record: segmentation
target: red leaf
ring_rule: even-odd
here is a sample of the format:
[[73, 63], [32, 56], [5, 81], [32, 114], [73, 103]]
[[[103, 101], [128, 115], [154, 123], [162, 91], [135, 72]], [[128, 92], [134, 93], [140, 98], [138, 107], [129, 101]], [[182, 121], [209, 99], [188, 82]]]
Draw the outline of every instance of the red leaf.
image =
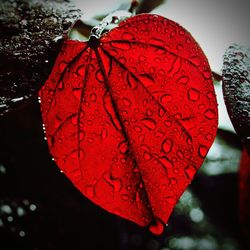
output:
[[49, 78], [40, 92], [42, 116], [46, 129], [46, 134], [50, 151], [59, 167], [85, 196], [108, 211], [143, 226], [151, 225], [150, 230], [156, 234], [160, 234], [180, 196], [191, 181], [204, 159], [214, 139], [217, 128], [217, 105], [209, 67], [206, 57], [189, 33], [172, 21], [156, 15], [142, 14], [131, 18], [123, 22], [100, 39], [100, 44], [66, 40]]

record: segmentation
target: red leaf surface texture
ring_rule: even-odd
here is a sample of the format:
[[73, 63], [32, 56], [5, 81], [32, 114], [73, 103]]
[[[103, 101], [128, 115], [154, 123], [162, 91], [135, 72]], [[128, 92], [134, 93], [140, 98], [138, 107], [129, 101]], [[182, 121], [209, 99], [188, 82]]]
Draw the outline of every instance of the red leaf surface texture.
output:
[[217, 126], [217, 105], [209, 66], [206, 58], [199, 46], [188, 32], [176, 23], [160, 16], [148, 14], [142, 14], [128, 19], [112, 30], [101, 37], [99, 43], [94, 46], [89, 42], [66, 40], [54, 66], [52, 73], [40, 91], [42, 117], [45, 125], [49, 149], [58, 166], [81, 192], [92, 201], [108, 211], [143, 226], [148, 226], [152, 233], [160, 234], [180, 196], [190, 183], [205, 157], [215, 137]]

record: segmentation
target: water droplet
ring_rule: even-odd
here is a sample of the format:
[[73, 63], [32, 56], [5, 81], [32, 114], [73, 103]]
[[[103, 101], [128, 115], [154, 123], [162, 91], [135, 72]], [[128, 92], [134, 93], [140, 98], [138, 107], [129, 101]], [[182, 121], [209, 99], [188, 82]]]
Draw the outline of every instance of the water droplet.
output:
[[95, 102], [97, 98], [96, 94], [94, 93], [93, 92], [90, 96], [90, 101]]
[[202, 73], [204, 78], [206, 79], [210, 79], [212, 76], [210, 71], [205, 71]]
[[66, 62], [61, 62], [59, 65], [60, 72], [63, 72], [67, 66], [69, 64]]
[[148, 116], [152, 116], [153, 112], [152, 110], [148, 108], [146, 111], [146, 113]]
[[204, 115], [209, 119], [211, 120], [215, 118], [216, 115], [214, 110], [210, 109], [208, 109], [206, 110]]
[[158, 113], [159, 117], [163, 117], [166, 111], [162, 108], [159, 108]]
[[198, 106], [198, 110], [199, 109], [201, 110], [205, 108], [205, 105], [203, 104], [199, 104]]
[[164, 94], [166, 95], [161, 96], [161, 101], [164, 105], [165, 104], [171, 101], [172, 99], [172, 95], [168, 94]]
[[165, 122], [164, 120], [164, 124], [168, 127], [169, 127], [173, 124], [172, 123], [170, 120], [166, 120]]
[[158, 235], [162, 234], [162, 233], [164, 230], [164, 225], [160, 220], [156, 219], [149, 227], [150, 232], [151, 232], [156, 235]]
[[102, 139], [108, 138], [107, 137], [107, 133], [108, 135], [107, 129], [103, 128], [102, 127], [101, 134]]
[[167, 202], [172, 205], [174, 205], [176, 203], [176, 199], [172, 196], [169, 196], [165, 198], [166, 202]]
[[145, 87], [149, 87], [155, 84], [155, 81], [152, 75], [148, 74], [140, 74], [139, 77], [141, 82], [142, 82]]
[[120, 50], [126, 51], [131, 49], [131, 45], [128, 41], [127, 43], [125, 40], [121, 42], [114, 42], [114, 41], [110, 43], [112, 47], [113, 47]]
[[142, 130], [142, 128], [138, 126], [135, 126], [134, 128], [136, 132], [141, 132]]
[[76, 71], [79, 76], [83, 77], [85, 73], [85, 69], [86, 69], [85, 65], [82, 65], [78, 67]]
[[143, 105], [144, 107], [147, 106], [148, 102], [148, 100], [146, 99], [143, 100]]
[[171, 178], [170, 181], [170, 185], [173, 186], [177, 184], [177, 179], [175, 178]]
[[171, 139], [167, 138], [167, 139], [163, 141], [162, 145], [162, 149], [166, 154], [170, 152], [172, 149], [173, 144]]
[[156, 127], [156, 123], [155, 120], [154, 120], [150, 118], [145, 118], [147, 119], [143, 119], [142, 122], [144, 126], [150, 130], [152, 130]]
[[71, 121], [73, 125], [76, 125], [78, 121], [78, 117], [79, 116], [76, 115], [72, 116]]
[[96, 197], [95, 196], [95, 190], [93, 185], [87, 185], [85, 188], [86, 196], [90, 198]]
[[80, 101], [82, 92], [82, 89], [80, 88], [76, 89], [73, 89], [72, 92], [75, 98]]
[[128, 98], [123, 98], [122, 100], [124, 105], [127, 107], [131, 106], [132, 103], [131, 102]]
[[207, 97], [210, 99], [212, 99], [214, 97], [214, 93], [211, 91], [207, 93]]
[[184, 155], [182, 151], [180, 150], [177, 151], [177, 156], [181, 159], [183, 159]]
[[202, 62], [198, 56], [194, 56], [194, 57], [189, 58], [189, 61], [195, 65], [197, 68], [201, 63]]
[[122, 194], [122, 198], [124, 201], [128, 201], [130, 197], [129, 196], [128, 194]]
[[63, 81], [60, 81], [57, 87], [59, 90], [62, 90], [64, 87]]
[[206, 154], [207, 156], [208, 148], [206, 146], [202, 145], [200, 145], [199, 148], [199, 153], [201, 157], [205, 158]]
[[178, 49], [176, 50], [181, 50], [185, 47], [181, 44], [178, 44], [176, 48]]
[[189, 165], [185, 168], [185, 172], [187, 176], [190, 180], [192, 180], [197, 170], [196, 169], [194, 165]]
[[94, 138], [90, 137], [88, 137], [87, 140], [89, 143], [93, 143], [94, 142]]
[[195, 101], [199, 100], [200, 96], [200, 92], [197, 90], [193, 88], [190, 88], [188, 92], [188, 96], [189, 100], [194, 101]]
[[96, 70], [96, 75], [95, 75], [97, 80], [102, 83], [103, 82], [105, 81], [103, 74], [101, 71], [102, 70], [98, 70], [97, 72]]
[[125, 140], [124, 142], [121, 142], [118, 147], [120, 153], [122, 154], [126, 154], [128, 150], [128, 144]]
[[172, 168], [173, 166], [172, 162], [166, 157], [160, 157], [159, 159], [160, 163], [166, 167], [168, 170], [168, 168]]
[[189, 81], [189, 77], [187, 76], [183, 76], [178, 79], [178, 84], [181, 84], [186, 85]]
[[123, 185], [121, 180], [120, 179], [116, 179], [112, 181], [113, 186], [115, 191], [118, 192], [122, 189]]
[[83, 131], [79, 131], [79, 136], [78, 134], [79, 140], [80, 141], [82, 141], [84, 139], [85, 133]]
[[152, 159], [152, 155], [146, 151], [145, 150], [143, 157], [144, 155], [144, 159], [147, 160], [151, 160]]
[[134, 38], [134, 34], [133, 34], [129, 32], [123, 32], [122, 37], [123, 40], [133, 40]]
[[213, 139], [213, 135], [211, 133], [207, 133], [209, 134], [206, 134], [205, 138], [210, 141]]

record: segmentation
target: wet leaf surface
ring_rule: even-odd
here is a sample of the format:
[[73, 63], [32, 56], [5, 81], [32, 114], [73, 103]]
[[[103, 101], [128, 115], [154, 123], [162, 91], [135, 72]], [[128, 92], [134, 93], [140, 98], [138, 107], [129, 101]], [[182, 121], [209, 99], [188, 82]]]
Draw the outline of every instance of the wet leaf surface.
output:
[[92, 201], [108, 211], [143, 226], [150, 226], [151, 233], [160, 234], [180, 196], [190, 183], [203, 161], [215, 137], [217, 126], [217, 105], [209, 66], [206, 57], [189, 33], [172, 21], [156, 15], [142, 14], [129, 19], [105, 35], [99, 41], [90, 39], [89, 43], [69, 40], [64, 43], [51, 74], [40, 92], [42, 117], [50, 151], [58, 166], [81, 192]]
[[250, 49], [245, 47], [234, 44], [229, 47], [225, 53], [224, 57], [223, 70], [223, 92], [226, 106], [233, 125], [237, 133], [241, 139], [243, 143], [247, 148], [250, 154]]
[[0, 74], [0, 116], [6, 114], [7, 112], [16, 110], [37, 93], [43, 83], [47, 78], [54, 64], [56, 56], [60, 50], [62, 43], [61, 37], [66, 34], [73, 22], [79, 18], [81, 13], [75, 6], [65, 1], [54, 1], [50, 0], [44, 1], [38, 1], [34, 0], [30, 1], [11, 1], [5, 0], [0, 2], [0, 13], [1, 17], [0, 22], [0, 61], [1, 65]]

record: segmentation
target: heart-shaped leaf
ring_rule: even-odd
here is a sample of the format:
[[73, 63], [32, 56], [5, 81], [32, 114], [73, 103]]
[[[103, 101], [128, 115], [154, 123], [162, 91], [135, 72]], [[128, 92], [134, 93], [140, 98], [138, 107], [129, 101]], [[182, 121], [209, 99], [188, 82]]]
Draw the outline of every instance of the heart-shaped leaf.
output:
[[190, 182], [201, 165], [215, 137], [217, 126], [217, 105], [209, 66], [206, 57], [190, 34], [176, 23], [160, 16], [147, 14], [142, 14], [123, 21], [118, 27], [105, 34], [98, 40], [92, 39], [88, 42], [66, 40], [55, 64], [52, 73], [40, 92], [42, 116], [45, 125], [49, 148], [57, 164], [80, 191], [91, 200], [110, 212], [132, 221], [142, 226], [150, 225], [150, 230], [157, 235], [161, 233], [177, 201]]

